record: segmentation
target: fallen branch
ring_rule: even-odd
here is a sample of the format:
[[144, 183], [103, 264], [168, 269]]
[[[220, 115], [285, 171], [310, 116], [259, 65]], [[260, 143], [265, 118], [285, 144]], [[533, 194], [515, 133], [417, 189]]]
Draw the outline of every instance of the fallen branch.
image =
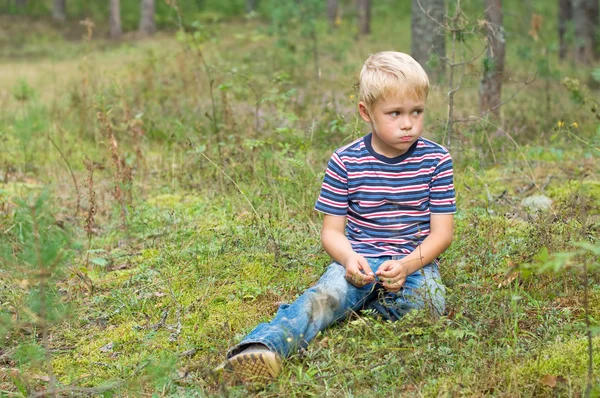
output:
[[31, 398], [34, 398], [50, 396], [54, 396], [58, 394], [76, 393], [94, 395], [109, 391], [119, 387], [124, 384], [123, 382], [120, 382], [102, 387], [91, 388], [73, 387], [56, 388], [47, 390], [30, 395]]

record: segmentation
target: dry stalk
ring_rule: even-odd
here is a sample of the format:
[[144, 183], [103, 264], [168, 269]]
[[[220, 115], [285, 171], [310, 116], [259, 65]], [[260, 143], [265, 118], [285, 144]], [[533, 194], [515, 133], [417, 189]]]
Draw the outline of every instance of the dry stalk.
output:
[[[133, 145], [136, 157], [136, 165], [137, 169], [141, 172], [141, 193], [143, 198], [144, 193], [144, 189], [146, 180], [147, 163], [142, 151], [141, 142], [142, 137], [146, 134], [143, 128], [143, 120], [136, 118], [130, 120], [128, 124], [130, 133], [132, 134]], [[130, 195], [132, 192], [133, 185], [130, 190]], [[131, 183], [132, 185], [132, 176], [130, 176]], [[132, 201], [130, 197], [130, 204]]]
[[52, 139], [49, 135], [48, 139], [59, 153], [61, 157], [65, 163], [69, 171], [73, 181], [76, 193], [77, 202], [76, 203], [76, 208], [74, 216], [76, 218], [78, 215], [80, 208], [80, 201], [81, 197], [77, 181], [73, 171], [69, 163], [61, 149], [58, 146]]
[[[125, 198], [130, 202], [132, 199], [131, 194], [132, 172], [131, 168], [127, 165], [124, 157], [120, 156], [117, 140], [116, 140], [113, 129], [104, 112], [98, 111], [97, 113], [97, 117], [104, 131], [107, 145], [111, 155], [111, 159], [114, 169], [114, 185], [113, 195], [115, 199], [119, 204], [121, 209], [121, 215], [124, 227], [127, 225], [127, 219]], [[127, 198], [124, 197], [123, 187], [127, 188]]]
[[227, 93], [225, 91], [221, 91], [221, 97], [223, 105], [224, 115], [224, 119], [223, 121], [227, 130], [230, 131], [237, 131], [237, 124], [234, 117], [227, 97]]
[[[84, 154], [83, 162], [88, 173], [86, 180], [86, 185], [88, 188], [88, 200], [89, 202], [87, 215], [84, 224], [84, 229], [86, 233], [88, 240], [88, 247], [91, 243], [91, 240], [94, 232], [95, 226], [95, 216], [97, 211], [96, 200], [93, 182], [93, 175], [95, 167], [94, 163]], [[86, 257], [86, 264], [87, 262], [87, 255]]]
[[108, 148], [111, 154], [111, 158], [114, 168], [114, 178], [115, 186], [113, 192], [113, 197], [120, 203], [122, 200], [122, 191], [120, 183], [122, 174], [121, 169], [121, 163], [118, 148], [118, 144], [114, 135], [113, 129], [107, 119], [105, 114], [101, 112], [97, 112], [97, 117], [103, 127]]
[[[94, 234], [96, 225], [95, 220], [95, 216], [97, 211], [96, 196], [94, 189], [93, 174], [96, 166], [85, 154], [82, 160], [88, 173], [85, 183], [88, 189], [88, 202], [89, 200], [87, 215], [84, 224], [84, 228], [88, 241], [88, 249], [86, 253], [84, 262], [86, 269], [89, 265], [89, 255], [92, 245], [92, 238]], [[94, 285], [91, 279], [79, 269], [76, 266], [72, 271], [84, 284], [91, 295], [94, 291]]]
[[[141, 139], [145, 133], [142, 119], [131, 115], [132, 113], [131, 108], [127, 102], [122, 87], [118, 86], [119, 92], [122, 102], [123, 117], [127, 130], [130, 134], [136, 158], [135, 168], [142, 173], [142, 191], [145, 181], [145, 171], [147, 168], [147, 164], [141, 148]], [[124, 160], [124, 157], [121, 157], [121, 164], [123, 172], [124, 181], [122, 181], [125, 187], [130, 187], [126, 190], [128, 203], [132, 204], [132, 177], [133, 169], [127, 166]]]
[[84, 37], [87, 41], [91, 41], [92, 37], [93, 37], [93, 33], [95, 26], [94, 22], [89, 18], [86, 18], [79, 23], [84, 26], [85, 26], [86, 30], [86, 34]]
[[143, 126], [143, 122], [140, 118], [132, 117], [131, 109], [129, 105], [126, 100], [125, 96], [121, 87], [119, 87], [119, 93], [122, 99], [123, 118], [127, 127], [127, 128], [131, 135], [133, 145], [136, 156], [136, 167], [140, 168], [143, 164], [144, 168], [146, 165], [145, 159], [142, 152], [140, 144], [141, 142], [141, 138], [145, 133], [142, 127]]
[[127, 165], [125, 157], [121, 157], [120, 160], [121, 166], [120, 168], [122, 172], [121, 177], [121, 182], [123, 187], [126, 187], [124, 194], [127, 203], [132, 203], [133, 198], [132, 193], [133, 169]]
[[8, 183], [8, 180], [10, 176], [11, 165], [9, 164], [7, 160], [4, 162], [5, 166], [5, 171], [3, 181], [4, 184]]
[[128, 127], [132, 137], [134, 149], [136, 156], [136, 164], [138, 168], [146, 167], [147, 165], [146, 160], [143, 154], [141, 147], [141, 139], [145, 134], [143, 127], [143, 120], [135, 118], [128, 121]]

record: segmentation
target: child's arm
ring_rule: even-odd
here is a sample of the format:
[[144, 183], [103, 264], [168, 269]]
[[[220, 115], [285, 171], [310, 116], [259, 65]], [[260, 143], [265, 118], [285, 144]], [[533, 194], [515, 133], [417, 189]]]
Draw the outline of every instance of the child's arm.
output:
[[321, 233], [321, 239], [323, 246], [328, 254], [337, 262], [346, 268], [346, 279], [355, 286], [360, 287], [375, 281], [375, 277], [365, 258], [353, 251], [350, 243], [345, 235], [346, 216], [339, 216], [325, 215]]
[[416, 249], [412, 253], [400, 260], [393, 260], [384, 262], [378, 270], [377, 274], [381, 279], [382, 284], [388, 291], [393, 292], [399, 291], [408, 276], [433, 261], [450, 246], [453, 236], [453, 214], [431, 214], [430, 221], [430, 233]]

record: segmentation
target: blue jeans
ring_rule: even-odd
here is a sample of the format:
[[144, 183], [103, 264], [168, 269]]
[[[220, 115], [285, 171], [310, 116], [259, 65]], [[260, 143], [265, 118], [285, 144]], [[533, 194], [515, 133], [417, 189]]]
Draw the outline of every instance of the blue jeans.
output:
[[[445, 309], [444, 289], [436, 263], [429, 264], [407, 277], [405, 284], [398, 293], [390, 293], [377, 283], [358, 288], [347, 282], [345, 278], [345, 267], [334, 262], [328, 268], [316, 284], [304, 292], [294, 303], [281, 305], [274, 319], [269, 323], [261, 323], [239, 344], [227, 352], [228, 359], [250, 344], [261, 343], [286, 358], [300, 348], [304, 348], [319, 332], [332, 324], [345, 318], [351, 313], [363, 310], [373, 310], [384, 319], [395, 321], [413, 309], [427, 308], [436, 316], [440, 316]], [[393, 257], [366, 258], [374, 273], [384, 261], [398, 259], [404, 256]]]

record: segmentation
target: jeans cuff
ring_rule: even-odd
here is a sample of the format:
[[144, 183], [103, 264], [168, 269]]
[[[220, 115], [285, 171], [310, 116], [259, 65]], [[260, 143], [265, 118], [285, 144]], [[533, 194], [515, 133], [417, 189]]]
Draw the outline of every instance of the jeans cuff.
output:
[[281, 355], [275, 348], [275, 346], [270, 342], [264, 339], [258, 338], [252, 338], [254, 339], [245, 340], [233, 347], [228, 351], [226, 355], [227, 359], [229, 359], [234, 356], [241, 352], [249, 346], [253, 344], [260, 344], [264, 345], [271, 351]]

